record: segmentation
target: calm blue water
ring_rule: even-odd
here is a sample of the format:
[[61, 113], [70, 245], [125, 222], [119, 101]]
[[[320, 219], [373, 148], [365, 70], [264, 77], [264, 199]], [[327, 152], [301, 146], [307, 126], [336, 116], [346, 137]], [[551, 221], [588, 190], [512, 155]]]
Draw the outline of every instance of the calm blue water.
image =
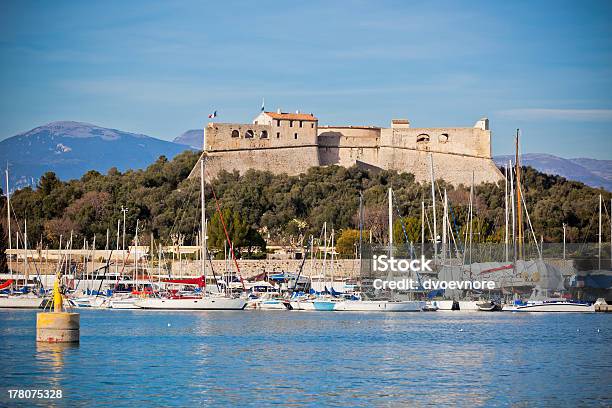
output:
[[8, 399], [7, 388], [63, 389], [64, 399], [22, 401], [23, 406], [139, 406], [143, 405], [166, 406], [210, 405], [219, 406], [322, 406], [509, 406], [523, 407], [540, 406], [612, 406], [612, 314], [534, 314], [446, 312], [393, 314], [363, 314], [343, 312], [178, 312], [81, 310], [81, 342], [79, 346], [36, 345], [35, 340], [35, 311], [0, 310], [0, 405], [17, 406], [19, 402]]

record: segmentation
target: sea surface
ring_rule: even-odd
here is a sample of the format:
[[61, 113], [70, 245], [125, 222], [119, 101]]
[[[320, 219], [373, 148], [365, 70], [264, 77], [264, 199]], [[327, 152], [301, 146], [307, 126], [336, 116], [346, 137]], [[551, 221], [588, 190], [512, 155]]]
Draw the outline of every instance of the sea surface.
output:
[[[149, 406], [386, 406], [542, 407], [612, 406], [612, 314], [536, 314], [468, 312], [378, 313], [273, 311], [211, 312], [186, 312], [81, 310], [81, 343], [77, 346], [37, 344], [35, 340], [35, 311], [0, 310], [0, 406], [106, 406], [110, 407]], [[62, 389], [62, 399], [9, 399], [8, 389]]]

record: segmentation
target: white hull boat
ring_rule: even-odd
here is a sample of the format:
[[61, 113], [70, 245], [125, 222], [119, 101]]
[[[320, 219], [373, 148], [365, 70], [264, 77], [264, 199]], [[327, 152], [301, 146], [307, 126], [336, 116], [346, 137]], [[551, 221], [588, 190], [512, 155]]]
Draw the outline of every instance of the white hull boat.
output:
[[437, 307], [441, 311], [454, 311], [458, 310], [463, 311], [478, 311], [479, 309], [478, 305], [479, 301], [473, 301], [465, 300], [456, 302], [459, 308], [452, 308], [455, 301], [451, 300], [435, 300], [431, 302], [432, 306]]
[[253, 299], [247, 303], [246, 309], [265, 310], [289, 310], [288, 304], [289, 302], [285, 300], [279, 299]]
[[136, 297], [125, 297], [121, 298], [111, 298], [108, 303], [108, 307], [112, 309], [139, 309], [141, 308], [134, 303], [140, 299]]
[[353, 311], [376, 312], [421, 312], [426, 306], [426, 302], [422, 301], [386, 301], [364, 300], [348, 300], [337, 303], [334, 308], [335, 311]]
[[519, 312], [595, 312], [595, 305], [591, 304], [567, 301], [529, 301], [524, 304], [504, 305], [502, 311]]
[[14, 308], [35, 309], [40, 308], [43, 298], [35, 296], [25, 295], [21, 295], [15, 296], [11, 295], [5, 296], [0, 296], [0, 308]]
[[83, 296], [85, 297], [74, 298], [70, 299], [71, 303], [76, 307], [81, 308], [106, 308], [107, 298], [103, 296]]
[[314, 304], [312, 300], [294, 300], [296, 301], [291, 301], [290, 304], [292, 308], [292, 310], [302, 310], [311, 311], [315, 310]]
[[139, 299], [133, 304], [142, 309], [169, 310], [243, 310], [246, 305], [246, 300], [239, 298], [234, 298], [209, 296], [210, 297], [177, 298], [156, 298], [152, 297]]

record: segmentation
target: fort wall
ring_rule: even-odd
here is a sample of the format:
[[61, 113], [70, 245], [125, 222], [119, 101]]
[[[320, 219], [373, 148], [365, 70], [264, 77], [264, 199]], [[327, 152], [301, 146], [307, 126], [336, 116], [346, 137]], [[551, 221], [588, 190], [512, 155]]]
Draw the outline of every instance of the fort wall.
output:
[[[263, 112], [256, 117], [252, 124], [224, 123], [209, 123], [205, 130], [205, 145], [207, 160], [207, 172], [214, 178], [221, 170], [245, 172], [250, 169], [297, 175], [315, 166], [337, 165], [348, 167], [358, 164], [366, 167], [413, 173], [417, 181], [430, 181], [430, 157], [433, 158], [435, 179], [443, 179], [452, 184], [470, 185], [473, 177], [476, 184], [503, 180], [503, 176], [491, 158], [491, 133], [487, 118], [480, 119], [473, 127], [428, 128], [411, 128], [408, 119], [395, 119], [389, 128], [366, 126], [329, 126], [319, 127], [317, 119], [312, 114], [284, 113]], [[199, 165], [192, 170], [190, 177], [199, 176]]]
[[380, 128], [374, 127], [333, 127], [320, 127], [318, 137], [318, 152], [320, 165], [337, 165], [348, 167], [355, 165], [359, 161], [375, 166], [379, 166], [380, 134]]

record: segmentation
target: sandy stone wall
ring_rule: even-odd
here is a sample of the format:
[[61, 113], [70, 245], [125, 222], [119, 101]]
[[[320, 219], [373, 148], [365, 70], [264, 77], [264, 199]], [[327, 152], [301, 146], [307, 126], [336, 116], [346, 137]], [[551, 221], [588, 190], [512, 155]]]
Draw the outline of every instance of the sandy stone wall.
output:
[[[302, 260], [239, 260], [238, 263], [243, 277], [249, 277], [257, 275], [264, 272], [271, 273], [289, 272], [298, 273]], [[359, 275], [360, 266], [359, 260], [334, 260], [333, 269], [334, 277], [355, 277]], [[197, 261], [186, 261], [181, 265], [177, 262], [173, 263], [172, 271], [173, 275], [178, 275], [182, 272], [183, 275], [200, 275], [200, 263]], [[310, 276], [323, 274], [323, 260], [316, 260], [311, 264], [311, 260], [307, 260], [302, 273], [306, 276]], [[225, 260], [212, 260], [213, 266], [216, 273], [224, 273], [226, 266]], [[327, 260], [326, 269], [326, 276], [331, 276], [332, 270], [331, 260]]]
[[428, 182], [431, 180], [430, 169], [430, 153], [433, 157], [435, 180], [443, 179], [455, 185], [463, 184], [465, 186], [471, 185], [473, 171], [475, 184], [490, 182], [494, 183], [503, 180], [503, 176], [492, 160], [471, 156], [463, 156], [455, 154], [438, 153], [408, 149], [381, 147], [381, 154], [382, 162], [392, 169], [402, 172], [409, 172], [415, 175], [415, 180]]
[[[283, 147], [268, 149], [237, 150], [221, 152], [211, 152], [207, 154], [206, 167], [206, 172], [213, 178], [222, 170], [232, 171], [237, 169], [241, 174], [250, 169], [265, 171], [270, 171], [276, 174], [282, 173], [286, 173], [290, 175], [295, 175], [306, 172], [310, 167], [319, 166], [317, 150], [317, 146], [311, 145], [307, 146], [287, 147]], [[199, 177], [199, 163], [194, 168], [190, 177]]]
[[363, 162], [375, 166], [379, 167], [380, 135], [380, 128], [374, 127], [319, 127], [318, 146], [319, 161], [321, 165], [337, 165], [348, 167], [355, 165], [357, 161]]

